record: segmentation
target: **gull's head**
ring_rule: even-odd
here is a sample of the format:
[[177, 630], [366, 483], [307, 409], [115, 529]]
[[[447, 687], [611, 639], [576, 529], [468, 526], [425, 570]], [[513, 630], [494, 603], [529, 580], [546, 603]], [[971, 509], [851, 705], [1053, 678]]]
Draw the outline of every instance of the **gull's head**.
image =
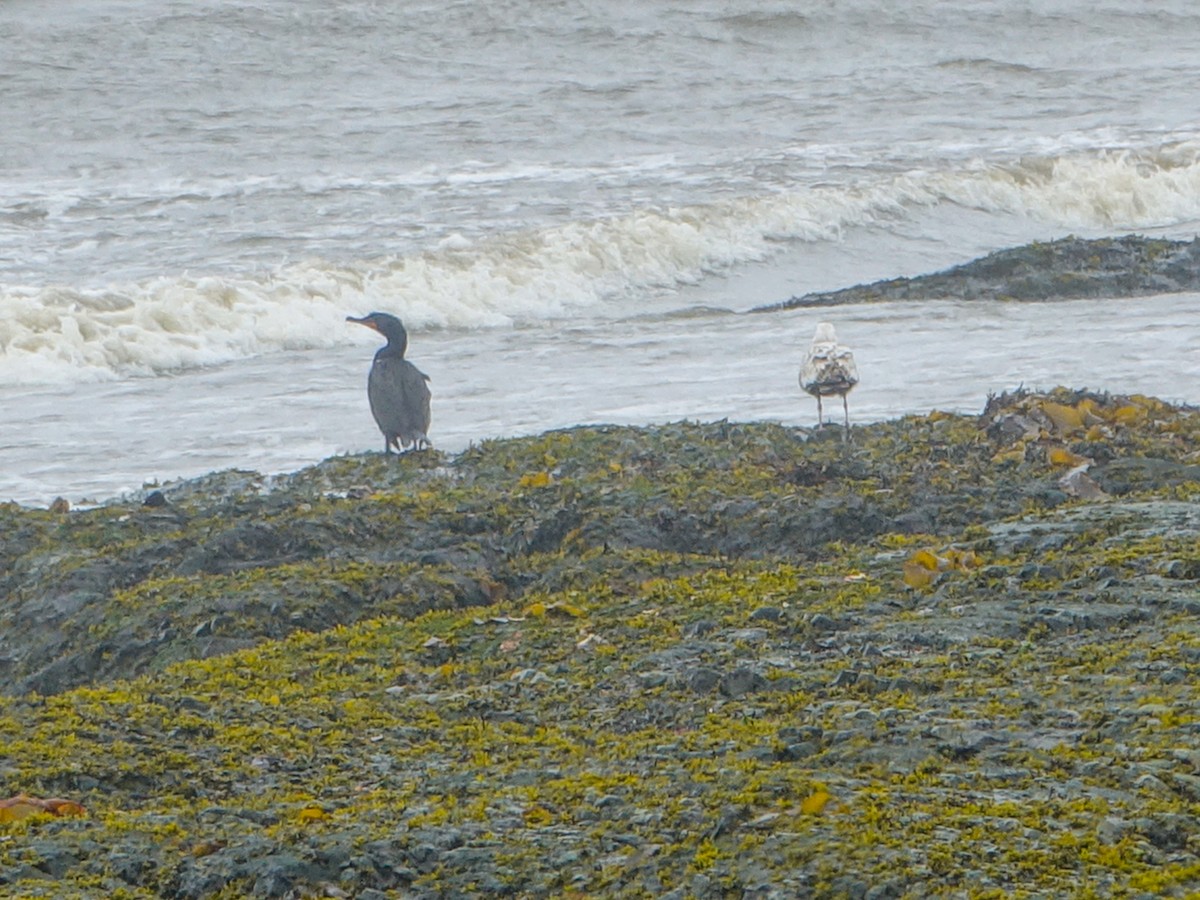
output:
[[813, 338], [813, 343], [837, 343], [837, 338], [833, 323], [827, 322], [820, 322], [817, 326]]

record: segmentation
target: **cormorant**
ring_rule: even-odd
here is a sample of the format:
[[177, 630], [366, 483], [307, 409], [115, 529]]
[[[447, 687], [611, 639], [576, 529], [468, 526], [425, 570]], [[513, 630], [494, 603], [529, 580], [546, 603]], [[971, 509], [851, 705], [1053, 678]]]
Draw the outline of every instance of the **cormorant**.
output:
[[846, 396], [860, 380], [852, 351], [847, 347], [838, 343], [833, 324], [822, 322], [817, 325], [812, 342], [800, 370], [799, 381], [802, 389], [816, 398], [818, 403], [818, 425], [823, 424], [822, 397], [838, 395], [842, 397], [845, 415], [845, 427], [849, 430], [848, 406]]
[[410, 446], [415, 450], [431, 446], [427, 434], [431, 419], [428, 377], [404, 358], [407, 347], [407, 333], [400, 319], [387, 313], [374, 312], [361, 318], [347, 316], [346, 320], [374, 329], [387, 339], [387, 344], [376, 352], [368, 381], [368, 394], [371, 411], [385, 439], [385, 453], [390, 453], [393, 446], [399, 451]]

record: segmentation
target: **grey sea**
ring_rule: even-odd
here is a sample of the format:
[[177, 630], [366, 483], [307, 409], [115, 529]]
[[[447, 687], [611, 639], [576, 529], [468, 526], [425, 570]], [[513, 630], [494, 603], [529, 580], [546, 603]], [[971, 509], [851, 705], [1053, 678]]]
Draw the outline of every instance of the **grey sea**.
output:
[[432, 378], [434, 445], [453, 452], [481, 440], [591, 422], [650, 423], [690, 418], [815, 423], [815, 404], [796, 385], [800, 359], [818, 318], [830, 318], [857, 353], [862, 380], [850, 403], [859, 423], [932, 409], [978, 410], [991, 390], [1062, 384], [1200, 402], [1200, 298], [1194, 295], [1040, 304], [925, 302], [745, 315], [753, 307], [812, 291], [934, 270], [1028, 240], [1129, 233], [1191, 238], [1200, 230], [1200, 123], [1191, 87], [1200, 81], [1200, 7], [1191, 2], [845, 0], [811, 3], [648, 0], [593, 2], [173, 2], [166, 0], [9, 1], [0, 7], [0, 499], [96, 501], [153, 483], [229, 467], [284, 472], [338, 453], [383, 449], [366, 404], [365, 379], [376, 336], [343, 320], [375, 309], [399, 314], [410, 328], [410, 358]]

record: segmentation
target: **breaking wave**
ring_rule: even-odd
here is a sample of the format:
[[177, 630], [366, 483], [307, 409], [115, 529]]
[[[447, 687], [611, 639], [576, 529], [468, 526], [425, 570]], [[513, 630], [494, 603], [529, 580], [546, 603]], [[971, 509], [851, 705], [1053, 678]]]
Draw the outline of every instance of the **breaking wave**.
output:
[[620, 217], [575, 222], [481, 240], [453, 237], [422, 253], [339, 265], [313, 261], [282, 267], [266, 275], [165, 276], [98, 289], [51, 286], [0, 285], [0, 385], [116, 378], [226, 362], [266, 352], [335, 346], [354, 339], [343, 317], [378, 309], [398, 313], [411, 328], [477, 328], [594, 314], [772, 256], [781, 246], [806, 241], [836, 241], [848, 229], [916, 221], [941, 204], [959, 205], [1001, 216], [1023, 216], [1054, 229], [1097, 231], [1183, 227], [1200, 220], [1200, 156], [1191, 144], [1149, 153], [1130, 152], [1024, 158], [1003, 164], [980, 162], [955, 170], [912, 170], [871, 181], [799, 187], [759, 196], [679, 208], [645, 208]]

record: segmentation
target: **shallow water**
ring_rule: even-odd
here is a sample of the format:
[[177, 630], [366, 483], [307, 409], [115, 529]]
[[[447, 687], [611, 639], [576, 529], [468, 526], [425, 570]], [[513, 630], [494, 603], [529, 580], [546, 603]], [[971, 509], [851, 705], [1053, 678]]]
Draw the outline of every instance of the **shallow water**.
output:
[[[816, 424], [816, 402], [799, 391], [797, 377], [801, 351], [816, 322], [830, 311], [807, 310], [767, 314], [693, 311], [685, 315], [651, 315], [586, 325], [428, 333], [411, 357], [432, 378], [435, 444], [454, 452], [486, 437], [526, 434], [584, 423], [637, 424], [680, 420], [770, 420], [795, 425]], [[372, 345], [287, 353], [162, 377], [30, 390], [23, 401], [34, 414], [0, 446], [0, 494], [25, 503], [45, 503], [57, 495], [99, 499], [140, 487], [144, 482], [190, 476], [229, 467], [285, 472], [336, 453], [382, 450], [382, 440], [366, 408], [365, 377]], [[856, 350], [862, 381], [849, 398], [852, 421], [861, 423], [934, 409], [980, 412], [989, 392], [1060, 385], [1139, 393], [1200, 404], [1200, 295], [1171, 295], [1122, 301], [1078, 301], [1050, 304], [934, 302], [856, 306], [835, 310], [840, 338]], [[825, 410], [836, 422], [843, 413], [835, 400]], [[120, 416], [94, 417], [96, 409], [120, 409]]]

